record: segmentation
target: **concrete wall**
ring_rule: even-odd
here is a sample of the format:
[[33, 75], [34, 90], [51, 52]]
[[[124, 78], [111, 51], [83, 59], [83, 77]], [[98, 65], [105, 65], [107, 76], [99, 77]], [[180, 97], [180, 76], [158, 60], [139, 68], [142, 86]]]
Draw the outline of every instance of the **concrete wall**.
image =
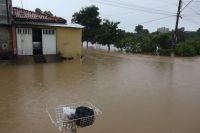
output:
[[82, 29], [68, 28], [57, 28], [57, 53], [61, 53], [64, 57], [69, 57], [80, 58], [82, 49], [81, 45], [82, 43]]
[[[11, 31], [11, 27], [8, 25], [0, 25], [0, 52], [5, 51], [11, 51], [12, 49], [12, 44]], [[4, 47], [1, 45], [5, 44], [5, 43], [9, 45], [5, 47]]]
[[2, 16], [0, 18], [0, 24], [7, 24], [8, 23], [7, 18], [8, 17]]
[[[12, 1], [10, 0], [8, 0], [8, 8], [9, 18], [10, 22], [8, 24], [7, 11], [6, 4], [6, 0], [0, 0], [0, 54], [4, 53], [2, 52], [7, 52], [12, 50], [12, 44], [11, 29], [11, 13]], [[5, 44], [8, 44], [8, 46], [3, 45]]]
[[[6, 1], [7, 0], [0, 0], [0, 24], [8, 24], [7, 12]], [[9, 24], [11, 24], [12, 16], [11, 16], [12, 2], [11, 0], [8, 0], [8, 10], [9, 20], [10, 20]]]

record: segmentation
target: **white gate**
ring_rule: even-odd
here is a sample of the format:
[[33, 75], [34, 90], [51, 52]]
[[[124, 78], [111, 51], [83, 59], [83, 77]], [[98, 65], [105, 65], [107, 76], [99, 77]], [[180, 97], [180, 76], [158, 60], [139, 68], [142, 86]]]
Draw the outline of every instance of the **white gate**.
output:
[[43, 54], [46, 55], [52, 55], [56, 54], [56, 31], [52, 29], [43, 29], [42, 32], [42, 38]]
[[17, 54], [20, 55], [33, 55], [33, 51], [32, 40], [32, 29], [30, 28], [18, 28], [16, 29], [17, 35]]

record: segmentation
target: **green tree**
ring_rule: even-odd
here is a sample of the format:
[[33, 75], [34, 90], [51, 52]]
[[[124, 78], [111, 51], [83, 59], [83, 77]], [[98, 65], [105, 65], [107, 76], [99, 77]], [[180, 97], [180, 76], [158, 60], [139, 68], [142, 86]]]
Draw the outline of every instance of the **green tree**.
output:
[[149, 30], [148, 29], [144, 29], [143, 32], [143, 34], [149, 34]]
[[49, 16], [53, 16], [54, 15], [50, 12], [52, 11], [45, 11], [43, 12], [40, 8], [36, 8], [35, 11], [36, 15], [37, 14], [43, 15], [41, 14]]
[[148, 34], [150, 32], [146, 29], [144, 29], [143, 25], [137, 25], [135, 28], [135, 32], [139, 34]]
[[43, 14], [48, 16], [52, 16], [54, 15], [50, 12], [52, 11], [44, 11], [44, 13]]
[[99, 16], [99, 8], [93, 5], [88, 7], [82, 8], [79, 12], [75, 12], [72, 17], [72, 23], [75, 23], [80, 24], [86, 27], [84, 28], [83, 33], [83, 41], [86, 41], [87, 43], [87, 48], [88, 46], [88, 42], [95, 42], [96, 40], [96, 36], [95, 38], [96, 33], [100, 27], [101, 20]]
[[198, 34], [200, 34], [200, 27], [197, 31]]
[[163, 49], [167, 49], [171, 48], [171, 34], [167, 33], [163, 33], [165, 34], [160, 34], [156, 35], [152, 38], [152, 42], [155, 43], [155, 44], [161, 46], [159, 47]]
[[35, 13], [39, 14], [43, 14], [42, 10], [40, 8], [36, 8], [35, 11]]
[[171, 33], [167, 33], [159, 34], [160, 33], [156, 34], [156, 33], [152, 35], [151, 39], [150, 48], [151, 52], [155, 52], [157, 46], [159, 46], [159, 54], [162, 55], [169, 56], [171, 53], [172, 36]]
[[124, 44], [123, 40], [126, 36], [126, 32], [123, 30], [119, 29], [118, 31], [117, 29], [117, 40], [115, 44], [114, 45], [115, 47], [120, 49], [121, 52], [123, 52], [123, 47], [124, 49], [126, 45]]
[[127, 35], [121, 40], [122, 42], [125, 46], [126, 52], [133, 53], [135, 53], [136, 49], [137, 41], [134, 36]]
[[108, 52], [110, 52], [110, 46], [111, 44], [115, 44], [116, 43], [118, 39], [117, 40], [118, 34], [118, 28], [119, 22], [113, 22], [108, 20], [104, 20], [100, 28], [98, 38], [98, 42], [103, 45], [107, 45], [108, 48]]
[[[184, 42], [186, 38], [185, 33], [185, 29], [186, 28], [182, 27], [178, 29], [177, 32], [177, 43]], [[172, 31], [172, 34], [174, 34], [174, 31]]]
[[195, 45], [193, 40], [188, 40], [190, 41], [183, 42], [178, 44], [175, 51], [176, 55], [181, 56], [194, 56], [198, 54], [198, 51], [196, 50], [194, 45]]
[[192, 45], [195, 49], [198, 55], [200, 55], [200, 39], [197, 35], [197, 37], [194, 37], [189, 39], [184, 42], [185, 43], [189, 45]]
[[142, 33], [143, 31], [143, 26], [141, 25], [137, 25], [135, 28], [135, 32], [138, 33]]
[[138, 42], [140, 45], [139, 44], [140, 48], [138, 52], [143, 53], [148, 53], [153, 52], [155, 48], [155, 44], [153, 44], [151, 43], [151, 39], [149, 35], [141, 35], [137, 38], [139, 38], [139, 42]]

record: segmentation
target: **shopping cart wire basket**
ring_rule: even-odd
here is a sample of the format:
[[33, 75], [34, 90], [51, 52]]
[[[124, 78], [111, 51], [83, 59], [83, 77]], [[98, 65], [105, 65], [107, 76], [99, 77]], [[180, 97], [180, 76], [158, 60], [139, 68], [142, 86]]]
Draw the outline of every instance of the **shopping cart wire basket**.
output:
[[[81, 128], [92, 125], [98, 116], [102, 114], [101, 110], [99, 109], [89, 102], [82, 102], [80, 103], [76, 103], [65, 105], [60, 105], [54, 108], [46, 107], [46, 111], [52, 123], [53, 124], [61, 131], [77, 132], [77, 128]], [[65, 111], [64, 113], [64, 108], [66, 108], [72, 110], [76, 110], [76, 113], [79, 112], [77, 111], [82, 109], [80, 108], [84, 108], [91, 112], [91, 111], [93, 112], [89, 114], [91, 115], [86, 116], [82, 116], [82, 117], [75, 115], [77, 114], [71, 115], [74, 117], [68, 118], [66, 120]]]

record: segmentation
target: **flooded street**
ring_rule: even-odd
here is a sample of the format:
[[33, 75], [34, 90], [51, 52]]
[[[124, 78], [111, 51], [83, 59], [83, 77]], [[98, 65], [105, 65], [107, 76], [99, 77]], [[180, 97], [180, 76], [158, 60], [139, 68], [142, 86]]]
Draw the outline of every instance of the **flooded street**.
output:
[[123, 133], [127, 132], [132, 133], [200, 133], [200, 58], [179, 58], [157, 57], [133, 55], [126, 55], [114, 53], [109, 54], [102, 52], [93, 52], [89, 51], [83, 61], [77, 60], [60, 63], [25, 65], [0, 65], [0, 132], [3, 133], [60, 133], [51, 123], [45, 110], [46, 105], [55, 105], [71, 103], [83, 101], [89, 101], [101, 109], [103, 113], [96, 121], [94, 125], [88, 128], [78, 130], [79, 133]]

